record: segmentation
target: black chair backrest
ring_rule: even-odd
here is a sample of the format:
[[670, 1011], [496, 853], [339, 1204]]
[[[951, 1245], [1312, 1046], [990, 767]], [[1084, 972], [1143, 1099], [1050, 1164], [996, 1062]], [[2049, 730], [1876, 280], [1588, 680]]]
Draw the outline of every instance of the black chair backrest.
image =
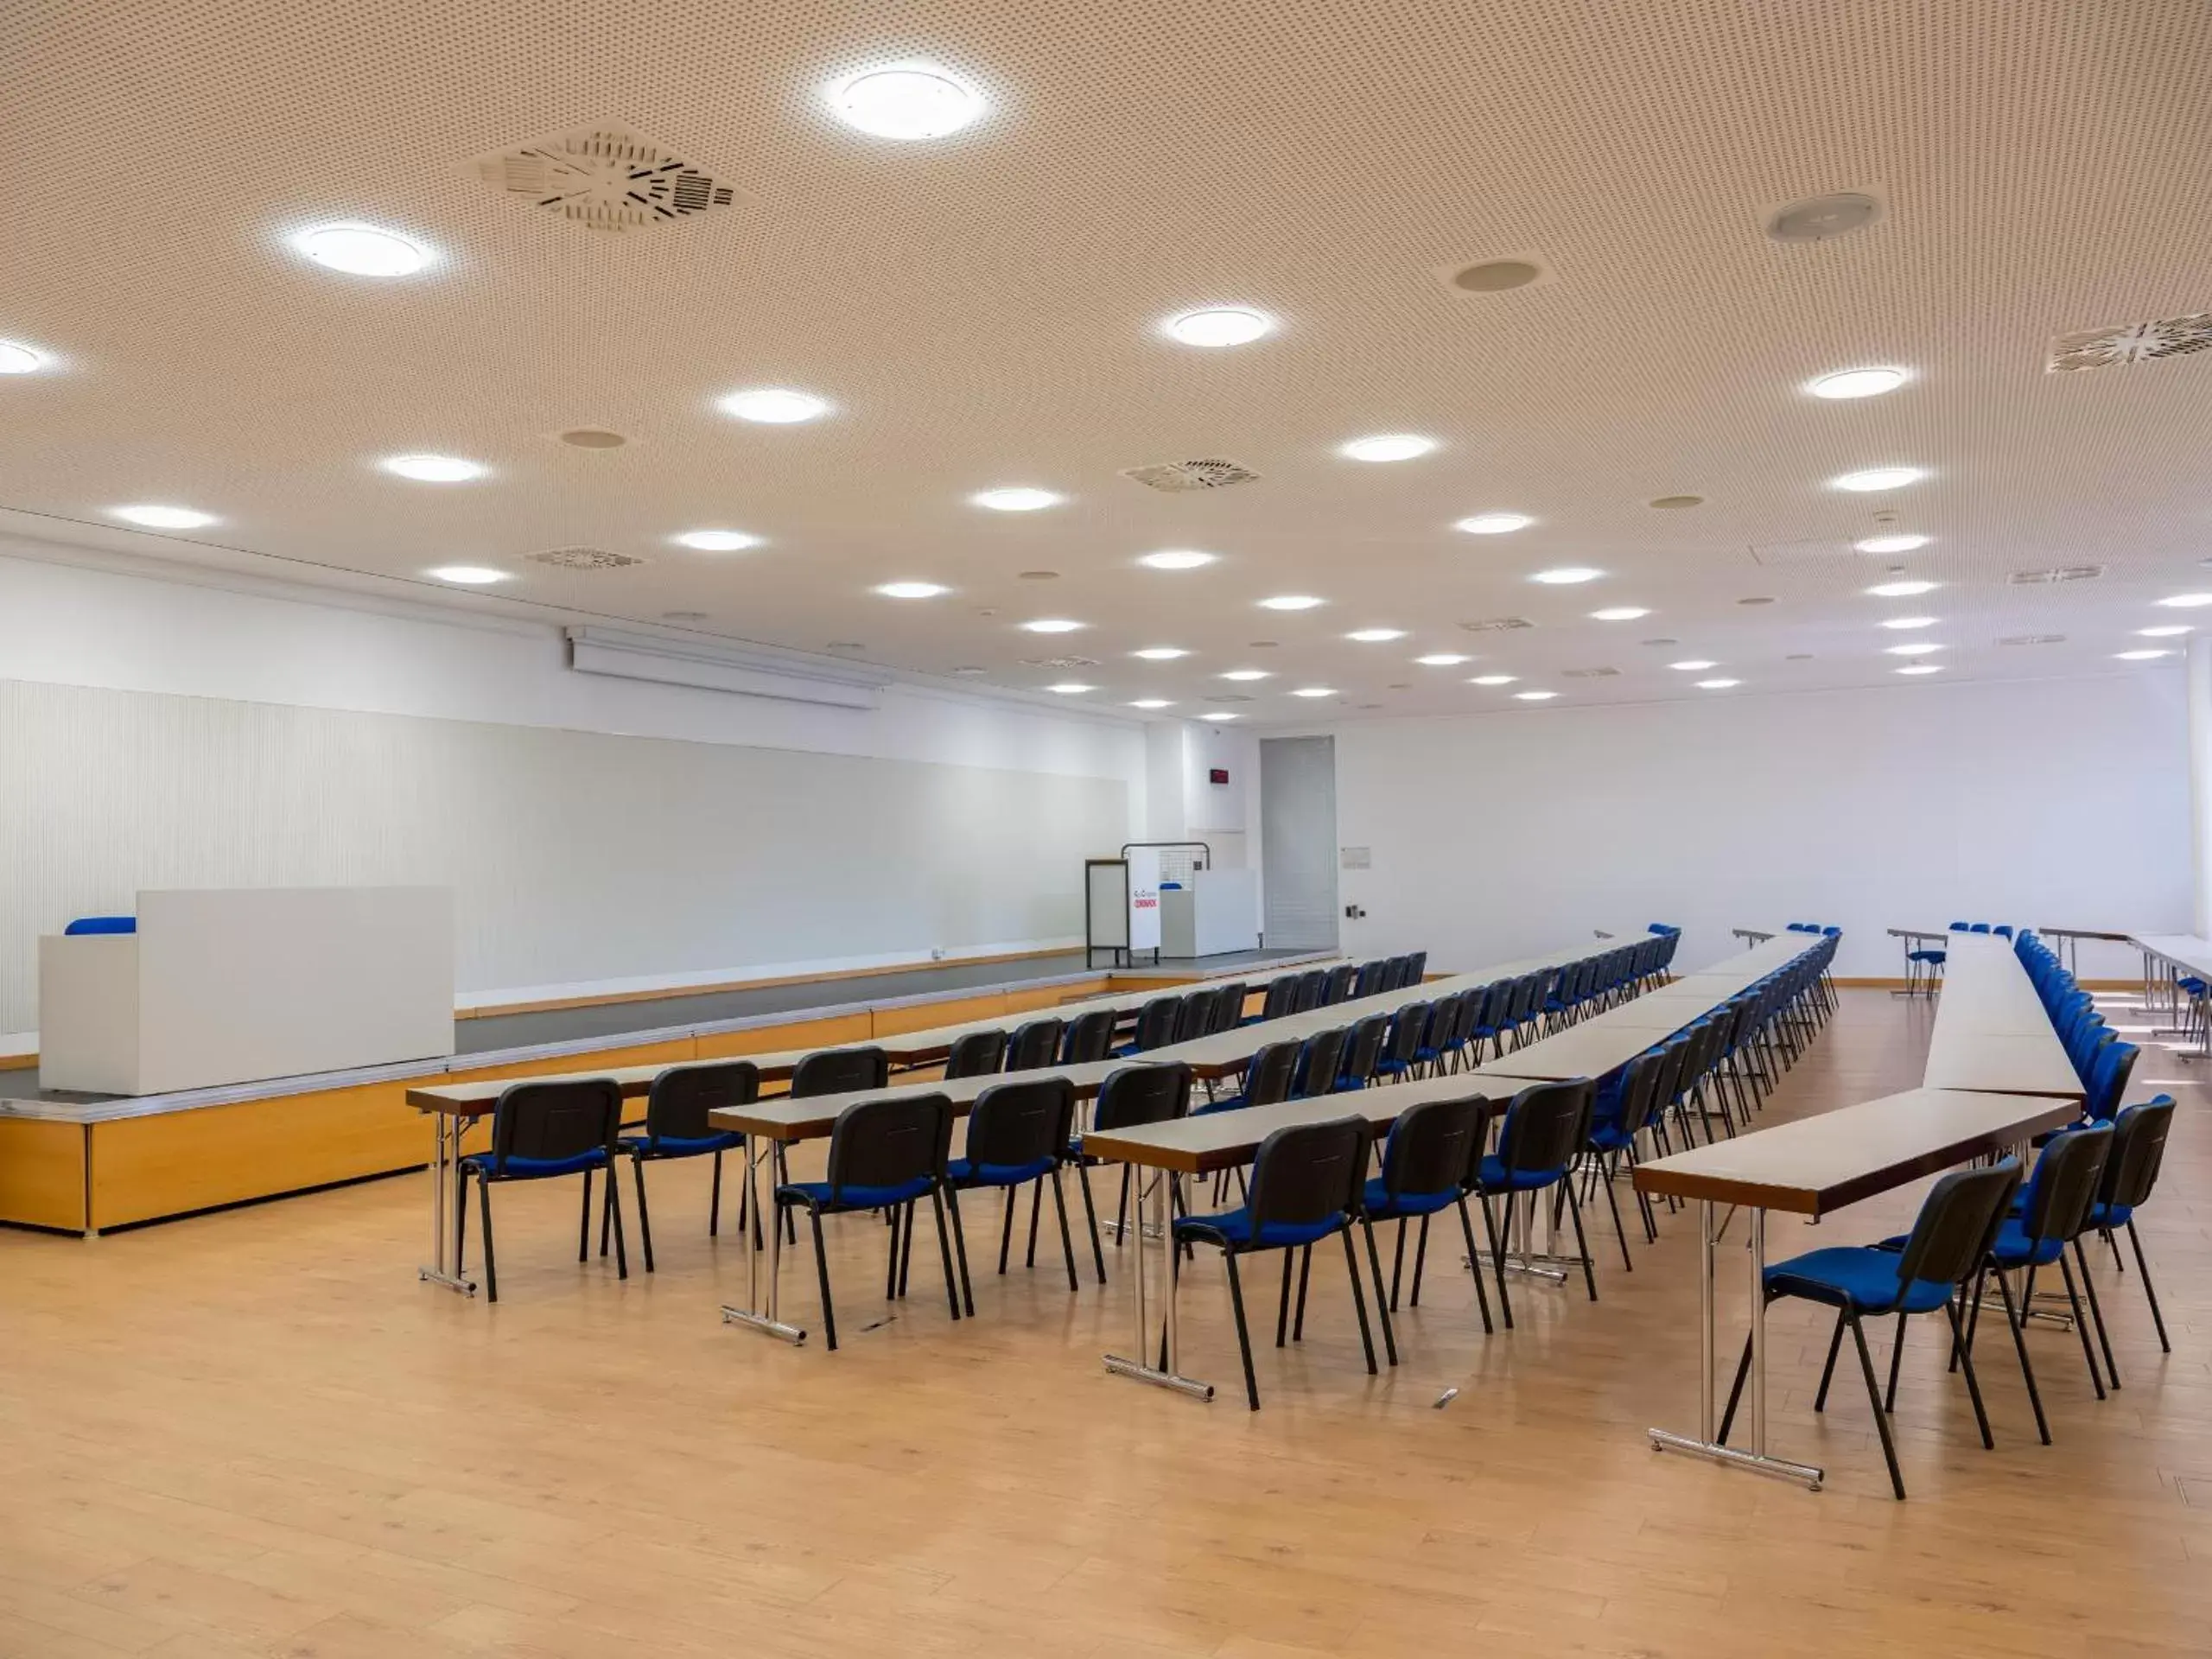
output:
[[1581, 1149], [1588, 1131], [1586, 1122], [1594, 1089], [1589, 1078], [1562, 1082], [1541, 1084], [1523, 1090], [1513, 1099], [1499, 1140], [1498, 1158], [1508, 1171], [1550, 1172], [1564, 1169]]
[[[1062, 1054], [1065, 1064], [1079, 1064], [1105, 1059], [1110, 1052], [1119, 1017], [1118, 1011], [1109, 1008], [1088, 1011], [1065, 1025]], [[1050, 1058], [1040, 1064], [1051, 1064]]]
[[1425, 1196], [1465, 1189], [1481, 1149], [1486, 1125], [1496, 1107], [1489, 1098], [1478, 1096], [1459, 1099], [1423, 1102], [1400, 1116], [1385, 1144], [1382, 1173], [1385, 1192], [1393, 1198], [1405, 1195]]
[[819, 1051], [804, 1056], [792, 1070], [789, 1092], [791, 1098], [808, 1098], [882, 1088], [887, 1084], [889, 1068], [887, 1053], [878, 1046]]
[[1281, 974], [1270, 981], [1264, 995], [1262, 1019], [1271, 1020], [1287, 1016], [1294, 1011], [1299, 982], [1301, 976], [1292, 974]]
[[569, 1159], [598, 1148], [612, 1152], [619, 1142], [622, 1107], [620, 1086], [609, 1078], [593, 1078], [558, 1082], [517, 1082], [504, 1089], [495, 1104], [492, 1141], [496, 1168], [511, 1157], [550, 1160]]
[[1058, 1018], [1047, 1016], [1023, 1023], [1015, 1029], [1008, 1046], [1005, 1069], [1010, 1071], [1037, 1070], [1052, 1065], [1057, 1060], [1065, 1022]]
[[1618, 1127], [1632, 1136], [1649, 1122], [1659, 1103], [1658, 1088], [1667, 1068], [1666, 1053], [1646, 1052], [1629, 1061], [1623, 1078]]
[[2022, 1229], [2031, 1240], [2070, 1240], [2082, 1231], [2096, 1198], [2115, 1135], [2108, 1123], [2056, 1135], [2044, 1147], [2037, 1163], [2021, 1218]]
[[759, 1068], [749, 1061], [734, 1060], [674, 1067], [660, 1072], [652, 1083], [647, 1102], [646, 1132], [649, 1139], [700, 1140], [722, 1133], [709, 1122], [707, 1114], [715, 1108], [747, 1104], [759, 1099]]
[[1339, 1079], [1344, 1055], [1351, 1036], [1348, 1028], [1336, 1026], [1314, 1033], [1304, 1041], [1296, 1067], [1293, 1087], [1293, 1098], [1324, 1095], [1334, 1090]]
[[1412, 953], [1405, 958], [1408, 964], [1406, 985], [1409, 986], [1420, 984], [1424, 981], [1427, 952], [1424, 950]]
[[1183, 1062], [1151, 1062], [1124, 1066], [1109, 1074], [1099, 1090], [1095, 1106], [1094, 1128], [1103, 1131], [1167, 1121], [1185, 1116], [1192, 1092], [1192, 1068]]
[[1187, 993], [1179, 999], [1173, 1040], [1179, 1042], [1192, 1040], [1209, 1033], [1212, 1027], [1217, 992], [1211, 988], [1202, 988]]
[[891, 1187], [923, 1178], [941, 1178], [948, 1160], [953, 1118], [950, 1098], [940, 1092], [923, 1096], [857, 1102], [841, 1110], [834, 1125], [829, 1150], [827, 1176], [833, 1204], [847, 1187]]
[[1308, 1224], [1329, 1220], [1350, 1209], [1356, 1201], [1365, 1170], [1370, 1128], [1363, 1119], [1350, 1116], [1316, 1123], [1288, 1126], [1273, 1130], [1259, 1145], [1252, 1166], [1247, 1209], [1255, 1239], [1267, 1224]]
[[1688, 1052], [1688, 1039], [1679, 1035], [1668, 1039], [1662, 1046], [1653, 1090], [1653, 1109], [1655, 1115], [1674, 1101], [1680, 1091], [1682, 1071]]
[[1353, 994], [1354, 998], [1361, 998], [1377, 994], [1384, 988], [1382, 982], [1387, 964], [1383, 960], [1376, 959], [1360, 964], [1356, 976]]
[[1352, 1025], [1341, 1069], [1341, 1076], [1354, 1085], [1363, 1085], [1370, 1079], [1392, 1022], [1390, 1014], [1376, 1014], [1363, 1017]]
[[1410, 1063], [1427, 1029], [1433, 1006], [1424, 1001], [1402, 1004], [1395, 1014], [1389, 1038], [1384, 1052], [1387, 1058], [1396, 1062]]
[[991, 1074], [1001, 1071], [1008, 1042], [1007, 1033], [1001, 1028], [964, 1033], [950, 1045], [943, 1075], [950, 1080]]
[[1300, 1013], [1309, 1012], [1319, 1007], [1326, 976], [1321, 969], [1313, 969], [1298, 975], [1293, 1012]]
[[1174, 994], [1153, 997], [1141, 1006], [1136, 1022], [1133, 1045], [1140, 1051], [1165, 1046], [1173, 1041], [1182, 999]]
[[1956, 1285], [1975, 1271], [1990, 1249], [2009, 1201], [2021, 1182], [2018, 1161], [2008, 1158], [1995, 1166], [1951, 1172], [1941, 1178], [1927, 1197], [1898, 1259], [1897, 1274], [1900, 1283], [1919, 1281]]
[[1385, 990], [1396, 990], [1405, 988], [1411, 983], [1411, 957], [1401, 954], [1387, 959]]
[[2132, 1209], [2147, 1200], [2156, 1183], [2176, 1108], [2171, 1101], [2163, 1099], [2126, 1107], [2114, 1117], [2115, 1141], [2107, 1160], [2099, 1198], [2104, 1204]]
[[1076, 1099], [1073, 1084], [1066, 1078], [1056, 1077], [997, 1084], [982, 1089], [973, 1103], [968, 1123], [965, 1154], [972, 1163], [1003, 1166], [1020, 1166], [1063, 1156], [1073, 1128]]
[[1243, 1092], [1249, 1105], [1273, 1104], [1289, 1098], [1294, 1075], [1303, 1046], [1296, 1041], [1282, 1041], [1262, 1046], [1252, 1057], [1246, 1071]]
[[1330, 969], [1325, 976], [1322, 1002], [1325, 1007], [1348, 1000], [1351, 995], [1358, 970], [1356, 964], [1344, 963]]
[[1235, 1028], [1243, 1020], [1248, 995], [1248, 988], [1244, 982], [1232, 982], [1217, 988], [1214, 994], [1212, 1014], [1207, 1033], [1211, 1034]]

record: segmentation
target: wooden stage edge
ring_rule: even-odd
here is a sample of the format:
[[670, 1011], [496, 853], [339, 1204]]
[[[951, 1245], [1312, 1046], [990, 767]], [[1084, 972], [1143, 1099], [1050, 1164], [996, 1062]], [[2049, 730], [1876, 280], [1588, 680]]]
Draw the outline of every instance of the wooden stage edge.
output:
[[610, 1047], [502, 1066], [454, 1071], [87, 1124], [28, 1118], [0, 1118], [0, 1224], [86, 1234], [294, 1194], [423, 1167], [432, 1153], [430, 1122], [404, 1101], [407, 1089], [426, 1084], [519, 1077], [550, 1072], [729, 1058], [797, 1047], [847, 1045], [939, 1024], [1022, 1015], [1129, 986], [1103, 970], [1085, 979], [1044, 987], [962, 994], [910, 1006], [785, 1020], [734, 1032]]

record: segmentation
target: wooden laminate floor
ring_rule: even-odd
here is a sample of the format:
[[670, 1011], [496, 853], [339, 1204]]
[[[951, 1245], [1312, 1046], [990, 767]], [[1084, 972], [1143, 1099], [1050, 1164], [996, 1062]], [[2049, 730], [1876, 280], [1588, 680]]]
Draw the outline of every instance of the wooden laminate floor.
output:
[[[419, 1179], [391, 1181], [92, 1241], [0, 1235], [0, 1653], [46, 1659], [545, 1656], [1102, 1655], [1264, 1659], [1467, 1651], [1535, 1656], [2202, 1655], [2212, 1647], [2212, 1143], [2202, 1073], [2154, 1047], [2137, 1071], [2183, 1100], [2163, 1187], [2142, 1223], [2176, 1351], [2160, 1355], [2134, 1274], [2097, 1266], [2125, 1387], [2097, 1403], [2072, 1334], [2043, 1326], [2031, 1337], [2057, 1444], [2037, 1446], [2018, 1376], [1999, 1341], [1981, 1351], [1999, 1450], [1984, 1452], [1932, 1325], [1916, 1325], [1895, 1418], [1911, 1501], [1891, 1501], [1862, 1389], [1844, 1370], [1825, 1418], [1809, 1409], [1827, 1332], [1818, 1311], [1783, 1303], [1774, 1314], [1773, 1442], [1830, 1471], [1820, 1495], [1649, 1451], [1645, 1426], [1695, 1426], [1694, 1249], [1686, 1212], [1624, 1274], [1607, 1229], [1599, 1238], [1600, 1294], [1517, 1287], [1521, 1329], [1484, 1340], [1454, 1249], [1440, 1251], [1421, 1310], [1402, 1316], [1401, 1370], [1365, 1376], [1342, 1277], [1319, 1256], [1306, 1342], [1272, 1348], [1273, 1269], [1253, 1274], [1263, 1412], [1243, 1410], [1219, 1264], [1202, 1258], [1185, 1284], [1185, 1367], [1223, 1387], [1208, 1406], [1104, 1375], [1099, 1353], [1128, 1343], [1124, 1283], [1069, 1296], [1058, 1262], [978, 1279], [979, 1319], [950, 1324], [925, 1226], [910, 1298], [880, 1326], [882, 1228], [862, 1217], [833, 1224], [846, 1348], [793, 1350], [717, 1322], [716, 1301], [743, 1288], [741, 1249], [703, 1237], [704, 1169], [653, 1171], [660, 1272], [651, 1278], [574, 1262], [575, 1187], [499, 1192], [503, 1302], [492, 1308], [416, 1283], [426, 1212]], [[1856, 990], [1770, 1109], [1796, 1116], [1916, 1084], [1926, 1039], [1925, 1007]], [[1910, 1217], [1918, 1188], [1808, 1230], [1777, 1217], [1771, 1251], [1879, 1236]], [[814, 1323], [804, 1255], [787, 1277], [787, 1308]], [[1722, 1262], [1731, 1329], [1740, 1332], [1742, 1257]]]

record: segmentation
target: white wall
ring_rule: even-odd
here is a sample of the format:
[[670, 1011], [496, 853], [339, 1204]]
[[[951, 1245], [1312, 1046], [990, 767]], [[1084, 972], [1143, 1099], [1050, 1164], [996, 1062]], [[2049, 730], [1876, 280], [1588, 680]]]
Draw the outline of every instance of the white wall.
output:
[[829, 709], [570, 672], [557, 630], [226, 578], [223, 585], [47, 560], [48, 549], [0, 543], [0, 1034], [34, 1028], [35, 938], [79, 914], [126, 909], [138, 887], [370, 881], [451, 883], [459, 888], [463, 1001], [667, 984], [1080, 942], [1080, 861], [1139, 832], [1145, 820], [1146, 742], [1140, 727], [902, 683], [873, 712]]
[[[1340, 842], [1372, 847], [1373, 868], [1341, 873], [1342, 901], [1365, 906], [1369, 919], [1344, 924], [1344, 950], [1362, 953], [1426, 946], [1435, 966], [1508, 958], [1605, 929], [1667, 920], [1687, 928], [1681, 963], [1698, 966], [1735, 948], [1727, 930], [1809, 919], [1846, 929], [1840, 973], [1885, 976], [1903, 971], [1893, 925], [1943, 928], [1952, 918], [2131, 931], [2188, 931], [2192, 901], [2186, 738], [2181, 673], [2164, 671], [2075, 680], [1936, 685], [1336, 725]], [[2082, 953], [2085, 976], [2138, 974], [2139, 956], [2113, 947]]]

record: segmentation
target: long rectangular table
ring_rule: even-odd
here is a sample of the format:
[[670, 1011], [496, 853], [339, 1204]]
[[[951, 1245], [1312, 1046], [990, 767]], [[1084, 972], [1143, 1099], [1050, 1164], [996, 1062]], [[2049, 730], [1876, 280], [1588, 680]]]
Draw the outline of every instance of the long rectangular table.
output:
[[[1765, 1364], [1765, 1216], [1770, 1210], [1817, 1217], [1980, 1155], [2024, 1147], [2035, 1135], [2072, 1122], [2078, 1110], [2074, 1102], [2049, 1097], [1923, 1087], [1707, 1145], [1639, 1165], [1632, 1175], [1636, 1189], [1649, 1196], [1692, 1200], [1698, 1205], [1700, 1236], [1700, 1375], [1699, 1432], [1694, 1438], [1655, 1427], [1648, 1432], [1654, 1448], [1678, 1452], [1820, 1488], [1823, 1470], [1771, 1455], [1768, 1450]], [[1749, 1211], [1748, 1281], [1751, 1297], [1750, 1442], [1747, 1447], [1727, 1446], [1716, 1440], [1716, 1320], [1714, 1209], [1719, 1203]]]
[[[2160, 1028], [2153, 1034], [2187, 1035], [2191, 1020], [2183, 1007], [2180, 982], [2183, 976], [2212, 981], [2212, 942], [2197, 936], [2142, 934], [2126, 937], [2144, 953], [2146, 1002], [2152, 1001], [2152, 988], [2155, 984], [2172, 1024]], [[2212, 1053], [2212, 1029], [2207, 1029], [2202, 1045], [2193, 1052], [2177, 1051], [2178, 1058], [2202, 1058]]]
[[2082, 1085], [2011, 941], [1991, 934], [1952, 933], [1944, 983], [1940, 995], [1923, 1083], [1929, 1088], [1975, 1090], [2081, 1098]]

